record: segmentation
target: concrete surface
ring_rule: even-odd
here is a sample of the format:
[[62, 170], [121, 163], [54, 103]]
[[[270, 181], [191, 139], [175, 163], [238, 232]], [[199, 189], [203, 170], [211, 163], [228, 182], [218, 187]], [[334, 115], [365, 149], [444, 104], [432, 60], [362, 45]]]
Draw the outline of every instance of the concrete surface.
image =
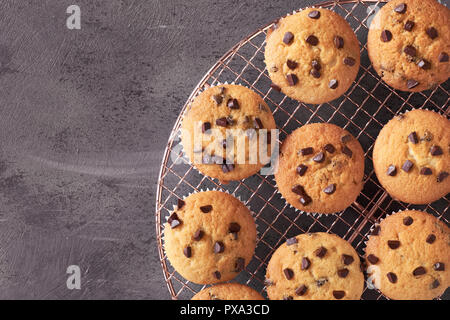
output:
[[[170, 298], [159, 262], [155, 238], [154, 211], [157, 175], [165, 146], [173, 125], [185, 101], [194, 87], [211, 65], [239, 40], [259, 27], [290, 11], [317, 2], [300, 0], [285, 1], [151, 0], [1, 0], [0, 6], [0, 298], [9, 299], [166, 299]], [[66, 25], [66, 8], [73, 3], [81, 7], [81, 30], [67, 30]], [[66, 289], [67, 267], [72, 264], [81, 266], [81, 290]]]

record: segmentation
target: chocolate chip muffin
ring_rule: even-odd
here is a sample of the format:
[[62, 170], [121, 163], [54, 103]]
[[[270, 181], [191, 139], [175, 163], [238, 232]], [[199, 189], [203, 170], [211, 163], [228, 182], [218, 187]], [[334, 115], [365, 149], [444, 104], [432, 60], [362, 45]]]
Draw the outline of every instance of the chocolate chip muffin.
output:
[[374, 168], [379, 181], [389, 194], [396, 199], [413, 204], [426, 204], [434, 201], [444, 196], [450, 192], [450, 181], [448, 177], [450, 170], [450, 121], [440, 114], [427, 110], [417, 109], [395, 117], [389, 121], [380, 132], [376, 140], [373, 153]]
[[328, 214], [344, 210], [357, 198], [363, 186], [364, 166], [364, 152], [358, 140], [345, 130], [335, 125], [326, 123], [307, 124], [297, 129], [288, 136], [282, 144], [277, 171], [275, 177], [279, 191], [289, 204], [298, 209], [306, 212]]
[[433, 88], [447, 80], [450, 74], [449, 56], [450, 52], [450, 10], [434, 0], [391, 0], [377, 13], [371, 23], [368, 35], [368, 51], [370, 59], [374, 68], [384, 81], [393, 88], [405, 91], [417, 92]]
[[170, 215], [164, 229], [165, 252], [172, 265], [179, 274], [188, 280], [200, 284], [212, 284], [230, 280], [242, 271], [250, 261], [254, 253], [256, 241], [256, 228], [254, 220], [248, 208], [237, 199], [229, 194], [218, 191], [206, 191], [193, 194], [178, 202], [178, 205]]
[[201, 173], [219, 180], [224, 183], [233, 180], [241, 180], [254, 174], [270, 161], [271, 153], [275, 144], [272, 140], [271, 130], [276, 128], [273, 116], [268, 106], [260, 96], [251, 90], [243, 86], [226, 84], [208, 88], [195, 98], [183, 119], [181, 137], [184, 150], [192, 163]]
[[268, 264], [266, 275], [266, 284], [268, 296], [272, 300], [335, 300], [351, 300], [360, 299], [364, 286], [364, 276], [361, 270], [360, 261], [356, 252], [348, 242], [333, 234], [321, 233], [314, 233], [310, 234], [303, 234], [289, 239], [275, 251]]
[[245, 285], [240, 284], [236, 283], [228, 283], [224, 284], [220, 284], [209, 287], [202, 290], [195, 295], [191, 300], [264, 300], [260, 293], [253, 289]]
[[358, 40], [350, 26], [341, 16], [334, 12], [323, 8], [308, 8], [296, 13], [282, 18], [269, 29], [267, 35], [265, 53], [266, 66], [273, 83], [272, 87], [281, 91], [291, 98], [307, 103], [318, 104], [336, 99], [344, 93], [351, 85], [357, 75], [360, 63], [360, 53]]
[[404, 300], [421, 299], [431, 299], [443, 294], [450, 284], [450, 230], [444, 223], [433, 216], [421, 211], [408, 210], [393, 214], [382, 221], [379, 225], [375, 227], [367, 243], [366, 252], [366, 257], [368, 268], [369, 281], [385, 295], [392, 299]]

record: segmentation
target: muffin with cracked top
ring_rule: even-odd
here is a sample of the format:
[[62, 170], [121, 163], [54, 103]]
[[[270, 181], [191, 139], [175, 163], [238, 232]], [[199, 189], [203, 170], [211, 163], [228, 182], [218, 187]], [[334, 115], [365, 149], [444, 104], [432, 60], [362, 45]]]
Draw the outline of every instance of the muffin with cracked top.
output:
[[416, 92], [434, 88], [448, 79], [450, 72], [449, 56], [450, 52], [450, 9], [434, 0], [390, 0], [376, 15], [370, 25], [367, 42], [369, 57], [375, 70], [388, 85], [398, 90]]
[[289, 204], [302, 211], [313, 213], [330, 214], [344, 210], [354, 202], [362, 189], [364, 173], [364, 152], [358, 140], [345, 130], [335, 125], [327, 123], [316, 123], [303, 126], [297, 129], [288, 136], [282, 144], [277, 171], [275, 177], [279, 191]]
[[369, 281], [384, 294], [391, 299], [403, 300], [422, 299], [432, 299], [444, 293], [450, 284], [450, 231], [444, 222], [427, 213], [414, 210], [405, 210], [389, 216], [373, 229], [366, 247], [367, 272], [370, 276]]

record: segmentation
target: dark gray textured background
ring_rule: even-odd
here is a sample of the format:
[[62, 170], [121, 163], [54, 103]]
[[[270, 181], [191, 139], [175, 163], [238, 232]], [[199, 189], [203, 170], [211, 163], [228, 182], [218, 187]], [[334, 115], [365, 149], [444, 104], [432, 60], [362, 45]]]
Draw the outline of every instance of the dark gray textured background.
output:
[[[208, 69], [230, 48], [244, 37], [260, 27], [291, 11], [318, 2], [309, 0], [283, 1], [129, 0], [0, 0], [0, 298], [75, 299], [170, 299], [158, 258], [154, 221], [156, 184], [163, 153], [173, 125], [189, 94]], [[72, 264], [80, 265], [82, 273], [82, 289], [70, 291], [66, 287], [66, 267]], [[81, 7], [81, 30], [67, 30], [66, 25], [66, 7], [74, 3]]]
[[[292, 10], [314, 3], [310, 1], [197, 1], [67, 0], [2, 0], [0, 7], [0, 298], [111, 298], [115, 299], [136, 298], [167, 299], [169, 296], [158, 259], [155, 237], [154, 216], [156, 181], [163, 152], [172, 127], [182, 106], [194, 87], [211, 65], [239, 40], [259, 27]], [[66, 267], [71, 264], [80, 265], [82, 272], [82, 290], [66, 290]], [[66, 7], [74, 3], [81, 7], [82, 30], [66, 29]]]

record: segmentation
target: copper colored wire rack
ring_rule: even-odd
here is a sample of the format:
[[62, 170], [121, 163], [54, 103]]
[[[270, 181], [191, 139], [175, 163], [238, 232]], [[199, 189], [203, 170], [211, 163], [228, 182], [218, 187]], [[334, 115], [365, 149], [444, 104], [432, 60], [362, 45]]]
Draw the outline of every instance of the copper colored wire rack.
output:
[[[426, 108], [449, 116], [449, 81], [425, 92], [411, 93], [396, 91], [385, 84], [371, 66], [368, 56], [366, 43], [369, 21], [385, 1], [330, 1], [315, 5], [333, 10], [342, 16], [350, 23], [360, 42], [361, 66], [355, 82], [343, 96], [331, 102], [318, 105], [311, 105], [295, 101], [272, 89], [270, 80], [264, 64], [264, 48], [267, 31], [273, 23], [266, 25], [241, 41], [230, 50], [209, 70], [190, 95], [175, 124], [163, 158], [157, 188], [156, 211], [156, 231], [160, 260], [168, 289], [173, 299], [189, 299], [204, 287], [185, 280], [175, 271], [168, 260], [163, 247], [163, 225], [176, 202], [190, 193], [209, 188], [225, 190], [239, 197], [255, 214], [259, 236], [254, 257], [247, 267], [232, 281], [246, 284], [263, 293], [266, 267], [273, 252], [289, 237], [308, 232], [324, 232], [335, 233], [351, 243], [361, 257], [364, 255], [365, 242], [372, 226], [380, 219], [398, 210], [415, 209], [426, 211], [449, 224], [450, 195], [427, 205], [410, 205], [392, 199], [380, 185], [373, 170], [372, 153], [374, 142], [381, 128], [394, 116], [414, 108]], [[271, 109], [280, 132], [280, 141], [298, 127], [313, 122], [329, 122], [344, 128], [357, 137], [365, 151], [365, 163], [364, 188], [354, 203], [344, 211], [332, 215], [314, 216], [300, 213], [289, 206], [279, 195], [273, 177], [258, 174], [241, 181], [237, 181], [224, 185], [215, 180], [200, 174], [184, 159], [179, 138], [182, 116], [194, 98], [202, 89], [225, 82], [234, 82], [251, 88], [263, 97]], [[362, 299], [387, 299], [379, 291], [365, 287]], [[440, 299], [448, 299], [450, 295], [448, 290]]]

